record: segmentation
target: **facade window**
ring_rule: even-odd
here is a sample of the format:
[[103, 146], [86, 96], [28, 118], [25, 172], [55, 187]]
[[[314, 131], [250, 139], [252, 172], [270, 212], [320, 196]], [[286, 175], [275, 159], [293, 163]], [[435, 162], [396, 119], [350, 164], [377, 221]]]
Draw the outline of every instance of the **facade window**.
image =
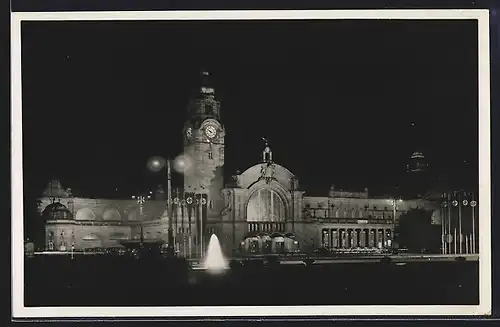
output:
[[286, 212], [284, 203], [280, 196], [274, 190], [265, 188], [257, 191], [252, 194], [249, 200], [247, 208], [247, 220], [254, 222], [265, 222], [284, 221]]
[[325, 248], [329, 248], [330, 246], [329, 241], [330, 235], [329, 230], [325, 229], [324, 229], [322, 234], [322, 247]]
[[208, 154], [209, 159], [213, 159], [213, 152], [210, 151]]

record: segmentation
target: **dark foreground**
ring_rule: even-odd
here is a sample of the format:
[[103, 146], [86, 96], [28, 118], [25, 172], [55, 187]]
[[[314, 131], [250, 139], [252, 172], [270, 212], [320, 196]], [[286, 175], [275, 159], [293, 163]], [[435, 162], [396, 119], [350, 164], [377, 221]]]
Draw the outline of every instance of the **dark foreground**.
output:
[[223, 275], [209, 275], [206, 271], [189, 269], [187, 262], [162, 260], [135, 260], [130, 258], [106, 256], [81, 256], [72, 260], [67, 256], [38, 256], [25, 260], [25, 306], [175, 306], [240, 305], [479, 305], [478, 261], [416, 262], [411, 262], [401, 265], [387, 262], [322, 264], [309, 266], [299, 265], [277, 265], [265, 266], [259, 261], [243, 266], [234, 266]]

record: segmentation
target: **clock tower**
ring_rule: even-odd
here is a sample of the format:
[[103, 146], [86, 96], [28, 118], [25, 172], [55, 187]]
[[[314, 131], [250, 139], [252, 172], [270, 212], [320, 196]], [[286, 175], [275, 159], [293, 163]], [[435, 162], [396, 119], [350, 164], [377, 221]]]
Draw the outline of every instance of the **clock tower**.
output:
[[210, 76], [208, 72], [201, 73], [201, 82], [189, 102], [188, 107], [188, 118], [183, 128], [184, 138], [184, 153], [190, 160], [191, 164], [184, 176], [184, 188], [185, 192], [192, 192], [198, 194], [206, 194], [208, 201], [207, 212], [209, 216], [218, 215], [221, 209], [221, 191], [224, 186], [223, 177], [224, 155], [224, 142], [225, 132], [220, 117], [220, 102], [216, 99], [214, 87], [210, 80]]

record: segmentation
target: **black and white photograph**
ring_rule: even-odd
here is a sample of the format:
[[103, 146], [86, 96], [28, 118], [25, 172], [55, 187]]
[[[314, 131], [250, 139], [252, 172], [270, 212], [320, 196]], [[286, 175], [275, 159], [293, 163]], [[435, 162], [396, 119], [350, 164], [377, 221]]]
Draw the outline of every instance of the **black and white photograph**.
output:
[[333, 11], [133, 12], [14, 13], [12, 17], [12, 179], [13, 315], [20, 317], [144, 317], [402, 315], [488, 315], [491, 309], [489, 12], [485, 10], [395, 10]]

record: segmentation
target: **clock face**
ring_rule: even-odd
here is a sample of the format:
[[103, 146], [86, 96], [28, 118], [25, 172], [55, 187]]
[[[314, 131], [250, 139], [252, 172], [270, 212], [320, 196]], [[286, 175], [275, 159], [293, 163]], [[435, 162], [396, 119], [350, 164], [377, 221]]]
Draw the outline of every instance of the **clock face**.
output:
[[210, 139], [214, 138], [215, 137], [217, 132], [215, 127], [210, 125], [206, 127], [205, 132], [206, 136]]
[[189, 127], [186, 132], [186, 134], [187, 138], [191, 138], [192, 134], [192, 129], [193, 128]]

